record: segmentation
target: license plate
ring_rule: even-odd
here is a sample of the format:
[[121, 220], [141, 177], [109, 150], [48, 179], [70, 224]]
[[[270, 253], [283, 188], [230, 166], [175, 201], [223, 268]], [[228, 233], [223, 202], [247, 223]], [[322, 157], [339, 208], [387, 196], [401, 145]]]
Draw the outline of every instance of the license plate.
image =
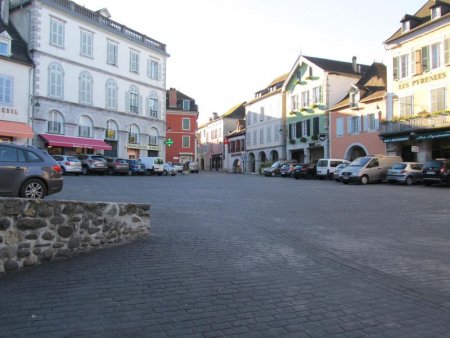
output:
[[425, 174], [429, 175], [433, 175], [436, 173], [433, 171], [429, 171]]
[[348, 177], [346, 176], [341, 177], [345, 180], [348, 180]]

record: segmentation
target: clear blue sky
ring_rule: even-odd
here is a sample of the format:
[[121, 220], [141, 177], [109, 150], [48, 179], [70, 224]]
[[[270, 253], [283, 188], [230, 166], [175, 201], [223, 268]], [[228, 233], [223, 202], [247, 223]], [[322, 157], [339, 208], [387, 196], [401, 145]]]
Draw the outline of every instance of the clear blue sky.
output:
[[199, 106], [200, 115], [199, 122], [205, 122], [214, 111], [222, 114], [235, 104], [252, 99], [255, 92], [265, 87], [275, 78], [289, 71], [300, 54], [350, 62], [353, 55], [357, 56], [358, 62], [370, 64], [374, 61], [387, 62], [389, 56], [385, 53], [383, 42], [400, 27], [400, 21], [404, 14], [414, 14], [427, 0], [263, 0], [161, 0], [157, 1], [127, 0], [90, 0], [83, 4], [93, 11], [105, 7], [111, 12], [112, 19], [166, 44], [170, 57], [168, 61], [167, 88], [173, 87], [194, 98]]

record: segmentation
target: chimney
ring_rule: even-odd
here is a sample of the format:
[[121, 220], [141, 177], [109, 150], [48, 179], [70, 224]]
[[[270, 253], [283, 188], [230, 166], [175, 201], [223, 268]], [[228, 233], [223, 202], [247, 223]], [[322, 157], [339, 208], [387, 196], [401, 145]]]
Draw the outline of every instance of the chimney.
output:
[[1, 2], [0, 10], [1, 18], [4, 24], [7, 25], [9, 24], [9, 0], [0, 0]]
[[353, 72], [356, 73], [358, 72], [357, 62], [357, 58], [358, 57], [354, 56], [352, 58], [352, 64]]
[[211, 113], [213, 114], [213, 120], [217, 120], [218, 118], [218, 113], [216, 112]]
[[175, 88], [170, 88], [169, 91], [169, 108], [177, 108], [177, 93]]

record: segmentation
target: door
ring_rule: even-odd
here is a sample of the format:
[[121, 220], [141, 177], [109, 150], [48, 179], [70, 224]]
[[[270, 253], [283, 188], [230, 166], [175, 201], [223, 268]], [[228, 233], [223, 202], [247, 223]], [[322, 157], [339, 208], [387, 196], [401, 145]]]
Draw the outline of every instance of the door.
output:
[[0, 145], [0, 193], [4, 194], [15, 195], [19, 193], [20, 186], [23, 181], [26, 174], [27, 169], [27, 165], [25, 162], [25, 157], [22, 151], [15, 148]]
[[378, 158], [373, 158], [368, 164], [366, 167], [366, 173], [369, 178], [369, 181], [373, 182], [374, 181], [378, 181], [382, 179], [382, 169], [380, 166]]

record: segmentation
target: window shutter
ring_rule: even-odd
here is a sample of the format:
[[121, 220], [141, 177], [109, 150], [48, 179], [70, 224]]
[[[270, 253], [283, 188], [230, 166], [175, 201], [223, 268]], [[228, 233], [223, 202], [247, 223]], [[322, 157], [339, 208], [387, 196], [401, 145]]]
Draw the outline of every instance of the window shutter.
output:
[[358, 131], [360, 134], [363, 130], [363, 122], [364, 116], [362, 115], [360, 115], [358, 121]]
[[398, 80], [399, 78], [399, 57], [394, 57], [393, 62], [393, 76], [394, 80]]
[[292, 124], [290, 124], [288, 130], [289, 136], [288, 134], [290, 140], [291, 138], [292, 140]]
[[380, 116], [382, 114], [375, 114], [375, 130], [379, 130]]
[[125, 112], [130, 112], [130, 93], [131, 92], [127, 91], [125, 93]]
[[369, 120], [368, 115], [364, 115], [363, 118], [363, 129], [365, 132], [369, 130]]
[[302, 133], [301, 122], [297, 122], [296, 125], [296, 134], [297, 138], [301, 138], [302, 137]]
[[352, 117], [347, 117], [347, 133], [350, 134], [351, 134], [352, 128]]
[[311, 134], [311, 120], [307, 120], [306, 123], [306, 136], [310, 136]]
[[415, 51], [415, 74], [418, 75], [422, 74], [423, 70], [422, 65], [422, 58], [421, 53], [422, 51], [420, 49]]
[[446, 38], [444, 41], [444, 59], [445, 65], [449, 65], [450, 63], [450, 38]]
[[421, 53], [422, 71], [425, 72], [429, 71], [430, 67], [429, 66], [429, 46], [425, 46], [423, 47], [422, 48]]

